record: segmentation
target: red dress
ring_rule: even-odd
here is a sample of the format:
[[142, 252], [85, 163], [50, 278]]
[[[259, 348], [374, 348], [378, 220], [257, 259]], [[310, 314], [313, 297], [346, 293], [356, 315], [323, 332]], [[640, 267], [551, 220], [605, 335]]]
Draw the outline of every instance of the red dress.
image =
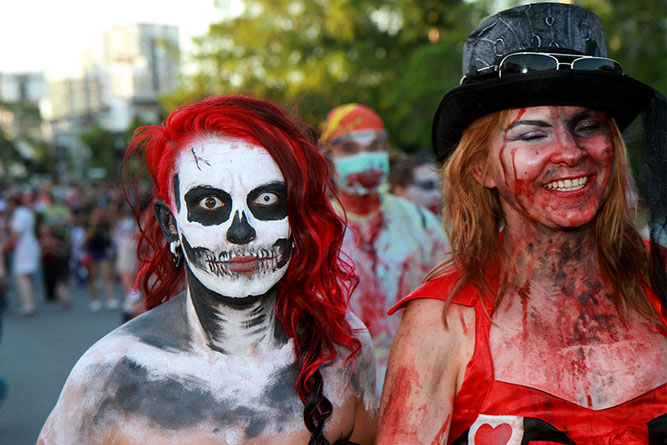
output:
[[[475, 349], [466, 369], [463, 383], [454, 401], [449, 444], [545, 444], [549, 443], [578, 444], [667, 444], [667, 383], [620, 405], [601, 410], [595, 410], [572, 403], [538, 389], [495, 380], [489, 344], [490, 321], [484, 312], [483, 305], [490, 314], [494, 304], [488, 298], [482, 303], [474, 286], [466, 285], [453, 298], [454, 303], [474, 308], [476, 320]], [[389, 312], [392, 313], [408, 301], [423, 298], [446, 300], [450, 287], [460, 274], [454, 273], [427, 282], [406, 297]], [[649, 291], [649, 297], [660, 314], [659, 302], [656, 295]], [[667, 321], [663, 316], [662, 320], [667, 326]]]

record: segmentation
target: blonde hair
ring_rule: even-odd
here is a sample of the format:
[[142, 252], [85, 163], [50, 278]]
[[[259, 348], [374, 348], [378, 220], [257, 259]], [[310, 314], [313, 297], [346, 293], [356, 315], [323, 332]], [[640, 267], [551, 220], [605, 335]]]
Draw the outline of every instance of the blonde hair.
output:
[[[498, 277], [502, 288], [511, 270], [511, 260], [502, 247], [499, 235], [504, 219], [497, 191], [483, 186], [474, 177], [483, 178], [487, 175], [489, 139], [494, 129], [507, 122], [511, 110], [504, 110], [480, 117], [466, 128], [457, 147], [446, 162], [442, 170], [444, 191], [443, 198], [444, 227], [448, 235], [452, 253], [450, 259], [439, 265], [428, 275], [427, 280], [456, 271], [461, 271], [460, 277], [449, 291], [447, 305], [464, 285], [470, 284], [480, 289], [480, 298], [484, 295], [492, 299], [496, 308], [500, 300], [494, 296], [488, 279], [489, 265], [499, 264]], [[657, 313], [648, 298], [641, 283], [649, 284], [647, 248], [635, 226], [634, 204], [627, 202], [632, 185], [625, 143], [613, 118], [610, 122], [615, 150], [613, 181], [610, 193], [596, 216], [595, 233], [599, 261], [602, 271], [612, 284], [614, 291], [611, 298], [621, 318], [625, 323], [630, 308], [634, 309], [649, 320], [657, 321]]]

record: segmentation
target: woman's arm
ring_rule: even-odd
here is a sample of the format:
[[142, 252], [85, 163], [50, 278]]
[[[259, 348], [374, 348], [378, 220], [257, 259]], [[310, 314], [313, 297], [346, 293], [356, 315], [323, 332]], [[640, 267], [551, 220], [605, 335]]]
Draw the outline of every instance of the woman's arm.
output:
[[375, 443], [378, 417], [378, 397], [376, 389], [376, 369], [375, 354], [370, 334], [361, 320], [349, 312], [346, 317], [353, 330], [353, 334], [361, 343], [361, 348], [354, 360], [350, 382], [354, 395], [354, 424], [348, 440], [361, 445], [371, 445]]
[[447, 443], [454, 399], [462, 380], [465, 369], [474, 349], [474, 309], [454, 304], [448, 308], [445, 325], [443, 318], [444, 301], [431, 299], [409, 301], [392, 345], [381, 401], [377, 444], [430, 444], [437, 445]]

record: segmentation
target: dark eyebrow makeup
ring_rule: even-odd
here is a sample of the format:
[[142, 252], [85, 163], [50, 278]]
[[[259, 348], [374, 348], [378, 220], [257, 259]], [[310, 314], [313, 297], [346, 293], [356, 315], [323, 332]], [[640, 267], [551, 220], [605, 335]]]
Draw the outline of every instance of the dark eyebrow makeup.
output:
[[506, 128], [505, 131], [507, 131], [518, 126], [523, 125], [530, 125], [545, 128], [551, 127], [551, 125], [544, 121], [538, 120], [521, 120], [519, 121], [514, 123]]

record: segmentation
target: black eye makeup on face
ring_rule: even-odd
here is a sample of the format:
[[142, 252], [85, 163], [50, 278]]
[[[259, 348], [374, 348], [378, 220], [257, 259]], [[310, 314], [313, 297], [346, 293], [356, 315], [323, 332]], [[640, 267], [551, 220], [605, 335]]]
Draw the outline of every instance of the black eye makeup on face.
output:
[[361, 149], [359, 145], [355, 142], [351, 141], [347, 141], [340, 144], [340, 152], [347, 155], [354, 154], [358, 153]]
[[376, 152], [383, 151], [387, 150], [387, 146], [388, 146], [386, 137], [382, 136], [383, 137], [378, 137], [373, 140], [370, 144], [368, 148], [368, 151]]
[[188, 220], [192, 222], [198, 222], [205, 226], [216, 225], [223, 223], [230, 217], [232, 206], [232, 200], [230, 195], [223, 190], [211, 187], [200, 186], [189, 190], [184, 197], [188, 214]]
[[257, 187], [248, 194], [247, 200], [247, 204], [254, 217], [260, 220], [280, 220], [287, 216], [286, 196], [287, 192], [285, 183], [281, 182], [277, 182]]

